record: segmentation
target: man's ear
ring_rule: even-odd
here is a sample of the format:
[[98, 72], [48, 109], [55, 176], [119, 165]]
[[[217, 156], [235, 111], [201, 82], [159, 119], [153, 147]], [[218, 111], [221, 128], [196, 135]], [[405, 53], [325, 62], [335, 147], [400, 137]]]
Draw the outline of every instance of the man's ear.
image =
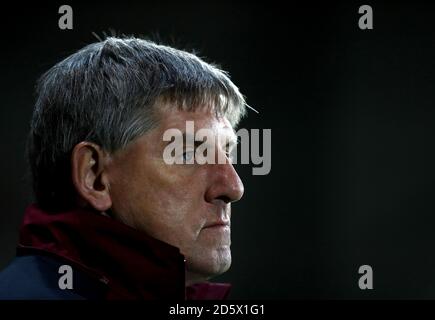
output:
[[93, 143], [84, 141], [76, 145], [73, 150], [71, 155], [72, 175], [72, 180], [76, 190], [82, 200], [83, 200], [95, 209], [99, 211], [105, 211], [112, 207], [112, 202], [110, 192], [109, 182], [106, 169], [109, 157], [99, 146]]

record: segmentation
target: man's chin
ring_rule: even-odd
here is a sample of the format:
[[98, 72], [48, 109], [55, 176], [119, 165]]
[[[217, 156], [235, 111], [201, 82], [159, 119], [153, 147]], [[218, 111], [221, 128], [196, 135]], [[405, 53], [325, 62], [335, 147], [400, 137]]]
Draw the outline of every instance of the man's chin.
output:
[[231, 253], [228, 249], [228, 252], [221, 252], [212, 255], [207, 258], [202, 256], [201, 259], [195, 263], [191, 264], [188, 263], [186, 270], [186, 281], [189, 280], [194, 281], [193, 283], [203, 282], [220, 275], [228, 271], [231, 265]]

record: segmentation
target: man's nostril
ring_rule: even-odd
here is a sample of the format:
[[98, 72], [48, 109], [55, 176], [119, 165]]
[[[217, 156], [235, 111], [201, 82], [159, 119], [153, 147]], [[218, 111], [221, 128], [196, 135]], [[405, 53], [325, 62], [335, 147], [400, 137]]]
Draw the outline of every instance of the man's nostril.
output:
[[217, 198], [217, 199], [221, 200], [227, 204], [231, 202], [231, 198], [225, 195], [223, 195]]

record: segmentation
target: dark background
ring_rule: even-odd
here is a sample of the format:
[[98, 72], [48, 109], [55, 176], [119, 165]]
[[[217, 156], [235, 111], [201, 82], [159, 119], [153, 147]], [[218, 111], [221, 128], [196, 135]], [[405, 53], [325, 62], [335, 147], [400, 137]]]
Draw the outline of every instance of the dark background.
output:
[[[1, 38], [0, 61], [0, 135], [2, 143], [0, 162], [0, 267], [4, 267], [14, 255], [19, 226], [25, 208], [32, 200], [24, 152], [25, 142], [34, 99], [33, 86], [39, 75], [61, 59], [96, 39], [91, 33], [102, 35], [103, 31], [147, 36], [181, 48], [196, 49], [209, 61], [220, 63], [247, 97], [248, 103], [260, 111], [259, 115], [252, 112], [242, 123], [241, 128], [272, 128], [272, 172], [266, 176], [251, 176], [251, 166], [237, 166], [246, 188], [244, 199], [233, 206], [233, 264], [231, 270], [216, 280], [233, 282], [232, 298], [435, 298], [435, 172], [434, 131], [435, 105], [435, 5], [414, 2], [330, 2], [326, 5], [308, 2], [304, 5], [269, 3], [264, 4], [211, 2], [157, 3], [143, 1], [142, 3], [94, 4], [69, 3], [74, 9], [74, 29], [63, 31], [58, 28], [58, 9], [63, 3], [3, 6], [0, 15]], [[374, 289], [362, 291], [358, 286], [358, 267], [365, 264], [372, 265], [374, 273]], [[374, 30], [360, 30], [358, 8], [364, 4], [372, 5], [374, 15]]]

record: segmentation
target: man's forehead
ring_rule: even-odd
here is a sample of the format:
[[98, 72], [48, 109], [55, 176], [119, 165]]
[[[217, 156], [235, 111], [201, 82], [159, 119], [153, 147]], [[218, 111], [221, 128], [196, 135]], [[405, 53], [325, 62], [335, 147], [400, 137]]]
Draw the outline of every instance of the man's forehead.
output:
[[235, 134], [233, 127], [227, 118], [223, 116], [217, 116], [214, 112], [201, 110], [196, 111], [168, 110], [161, 114], [161, 119], [160, 126], [162, 131], [165, 131], [169, 129], [178, 129], [184, 133], [188, 127], [193, 125], [195, 132], [201, 129], [208, 129], [225, 134]]

